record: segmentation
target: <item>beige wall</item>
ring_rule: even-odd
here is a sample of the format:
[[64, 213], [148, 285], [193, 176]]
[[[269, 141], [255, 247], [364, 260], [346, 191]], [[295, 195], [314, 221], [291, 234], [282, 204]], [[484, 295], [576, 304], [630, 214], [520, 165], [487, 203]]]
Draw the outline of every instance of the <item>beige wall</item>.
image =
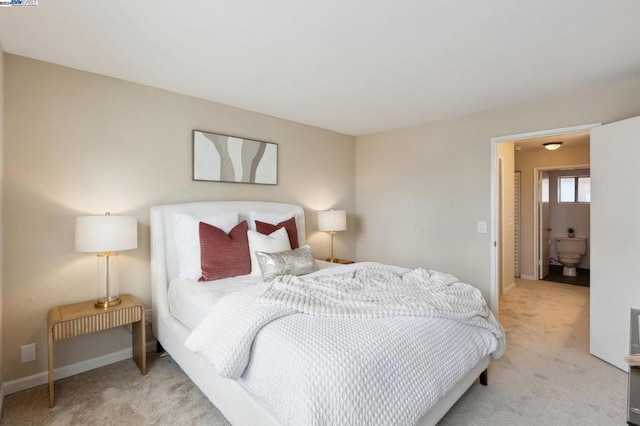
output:
[[640, 78], [629, 82], [570, 93], [547, 99], [506, 108], [491, 110], [453, 119], [434, 122], [356, 138], [356, 203], [360, 224], [356, 242], [358, 260], [373, 260], [410, 266], [422, 266], [451, 272], [460, 278], [477, 286], [488, 300], [490, 295], [490, 259], [492, 246], [489, 234], [477, 234], [477, 221], [490, 221], [491, 197], [491, 138], [496, 137], [598, 122], [611, 122], [640, 114]]
[[[3, 358], [2, 349], [4, 337], [3, 328], [3, 307], [4, 303], [3, 274], [3, 254], [4, 250], [3, 237], [3, 226], [4, 222], [3, 215], [2, 193], [3, 183], [4, 146], [4, 53], [0, 42], [0, 388], [2, 390], [3, 376]], [[0, 390], [0, 408], [2, 405], [1, 401], [2, 395], [2, 391]]]
[[499, 281], [500, 291], [501, 294], [514, 284], [515, 267], [514, 248], [514, 223], [515, 205], [514, 152], [514, 143], [502, 143], [498, 145], [498, 156], [501, 162], [502, 172], [500, 187], [501, 193], [501, 211], [500, 215], [501, 229], [501, 256], [500, 260], [501, 268]]
[[[515, 169], [521, 171], [521, 275], [530, 277], [534, 275], [535, 264], [534, 243], [536, 236], [536, 231], [534, 222], [535, 194], [534, 168], [551, 168], [574, 165], [586, 165], [590, 163], [590, 157], [589, 144], [585, 143], [569, 146], [565, 146], [555, 151], [542, 150], [538, 151], [517, 151], [515, 155]], [[550, 236], [555, 237], [554, 230]], [[592, 122], [604, 121], [596, 119]]]
[[[338, 256], [352, 259], [355, 254], [355, 141], [353, 137], [156, 89], [7, 54], [5, 58], [5, 165], [3, 189], [5, 238], [4, 302], [4, 379], [9, 380], [46, 371], [46, 313], [52, 306], [95, 298], [96, 265], [94, 256], [74, 252], [74, 222], [77, 215], [111, 213], [136, 215], [139, 225], [139, 245], [137, 250], [122, 252], [120, 260], [121, 293], [133, 293], [150, 306], [149, 240], [149, 207], [158, 204], [204, 200], [267, 200], [301, 204], [307, 212], [307, 232], [316, 256], [327, 257], [331, 248], [328, 234], [316, 232], [316, 211], [333, 207], [347, 210], [350, 220], [348, 231], [340, 233], [336, 243]], [[192, 181], [192, 129], [206, 130], [279, 143], [279, 185], [273, 186]], [[122, 328], [56, 343], [56, 366], [68, 365], [129, 347], [131, 338]], [[32, 342], [38, 343], [38, 362], [20, 365], [19, 346]]]

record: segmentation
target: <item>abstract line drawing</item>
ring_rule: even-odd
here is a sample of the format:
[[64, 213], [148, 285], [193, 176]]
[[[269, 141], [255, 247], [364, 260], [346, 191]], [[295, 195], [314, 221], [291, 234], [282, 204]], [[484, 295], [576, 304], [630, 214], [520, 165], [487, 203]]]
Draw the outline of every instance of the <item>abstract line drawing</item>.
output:
[[246, 183], [267, 184], [277, 185], [277, 164], [278, 144], [254, 140], [233, 136], [197, 130], [193, 130], [193, 180]]

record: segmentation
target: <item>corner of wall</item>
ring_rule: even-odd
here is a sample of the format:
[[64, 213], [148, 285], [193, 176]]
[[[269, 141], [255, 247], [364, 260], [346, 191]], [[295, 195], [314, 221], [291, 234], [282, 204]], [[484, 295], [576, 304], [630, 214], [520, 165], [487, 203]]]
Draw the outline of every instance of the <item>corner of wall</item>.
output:
[[3, 196], [2, 192], [3, 182], [3, 167], [4, 159], [3, 155], [4, 149], [4, 66], [4, 52], [0, 41], [0, 415], [2, 412], [2, 407], [4, 398], [3, 369], [2, 349], [3, 345], [3, 272], [2, 263], [3, 265], [3, 211], [2, 200]]

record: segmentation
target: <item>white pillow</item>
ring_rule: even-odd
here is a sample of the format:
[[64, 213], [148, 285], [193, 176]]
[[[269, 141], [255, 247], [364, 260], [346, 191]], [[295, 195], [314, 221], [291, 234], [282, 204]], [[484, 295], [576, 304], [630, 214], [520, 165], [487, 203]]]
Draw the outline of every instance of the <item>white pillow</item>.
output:
[[261, 234], [252, 230], [248, 230], [247, 232], [251, 262], [251, 276], [256, 277], [261, 277], [262, 275], [255, 252], [258, 251], [268, 253], [273, 253], [292, 250], [291, 248], [287, 231], [283, 228], [279, 228], [279, 229], [268, 235]]
[[179, 271], [179, 277], [198, 280], [202, 274], [201, 267], [201, 257], [199, 231], [199, 223], [203, 222], [219, 228], [228, 234], [232, 228], [238, 224], [239, 211], [233, 211], [216, 215], [195, 217], [187, 214], [181, 213], [174, 214], [173, 218], [174, 222], [174, 235], [175, 239]]
[[255, 221], [258, 221], [275, 225], [279, 223], [289, 219], [296, 216], [296, 212], [283, 213], [285, 214], [279, 213], [268, 212], [250, 211], [249, 214], [249, 229], [255, 231], [256, 227]]

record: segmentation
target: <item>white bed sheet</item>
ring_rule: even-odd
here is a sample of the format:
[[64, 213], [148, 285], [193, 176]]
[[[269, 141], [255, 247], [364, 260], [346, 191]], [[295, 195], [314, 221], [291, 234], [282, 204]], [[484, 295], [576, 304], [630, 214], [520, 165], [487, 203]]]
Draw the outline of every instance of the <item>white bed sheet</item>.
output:
[[262, 277], [252, 277], [249, 275], [235, 277], [206, 282], [199, 282], [194, 280], [183, 278], [177, 278], [171, 281], [168, 292], [169, 307], [171, 314], [190, 330], [193, 330], [202, 320], [216, 303], [225, 295], [263, 282]]
[[[194, 329], [204, 318], [218, 301], [227, 294], [264, 282], [262, 277], [252, 277], [248, 275], [240, 276], [205, 282], [199, 282], [195, 280], [184, 278], [175, 278], [169, 283], [168, 296], [169, 310], [172, 315], [190, 330]], [[319, 269], [325, 269], [338, 265], [323, 261], [315, 260]]]

